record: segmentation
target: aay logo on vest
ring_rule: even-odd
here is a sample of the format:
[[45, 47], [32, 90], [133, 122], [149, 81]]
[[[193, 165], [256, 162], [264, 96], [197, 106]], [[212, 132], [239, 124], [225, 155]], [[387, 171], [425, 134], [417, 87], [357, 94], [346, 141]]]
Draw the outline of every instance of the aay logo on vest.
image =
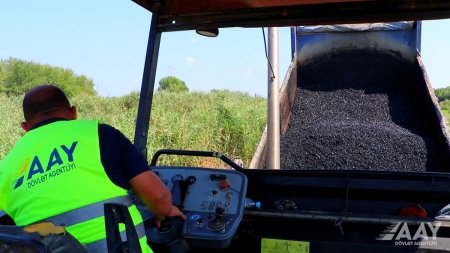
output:
[[55, 147], [47, 157], [35, 155], [32, 160], [28, 159], [24, 164], [21, 171], [21, 175], [17, 180], [13, 181], [11, 186], [13, 189], [17, 189], [23, 185], [25, 179], [27, 183], [28, 188], [31, 188], [52, 178], [60, 175], [76, 168], [73, 158], [73, 154], [77, 145], [78, 141], [74, 141], [68, 148], [66, 145], [60, 145], [60, 147]]

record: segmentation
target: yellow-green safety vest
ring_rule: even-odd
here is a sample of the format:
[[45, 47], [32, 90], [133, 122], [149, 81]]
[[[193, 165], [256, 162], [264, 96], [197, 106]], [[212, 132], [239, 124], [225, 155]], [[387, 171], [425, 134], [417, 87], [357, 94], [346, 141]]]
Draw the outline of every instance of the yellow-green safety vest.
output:
[[103, 203], [110, 202], [125, 204], [128, 208], [137, 232], [142, 252], [152, 252], [147, 244], [141, 215], [136, 207], [127, 199], [127, 191], [115, 185], [108, 177], [101, 162], [98, 131], [98, 121], [86, 120], [71, 120], [54, 122], [29, 131], [19, 140], [13, 149], [0, 163], [0, 207], [20, 226], [46, 220], [50, 220], [57, 225], [65, 225], [67, 231], [73, 235], [88, 251], [95, 252], [106, 245], [106, 238], [103, 211]]

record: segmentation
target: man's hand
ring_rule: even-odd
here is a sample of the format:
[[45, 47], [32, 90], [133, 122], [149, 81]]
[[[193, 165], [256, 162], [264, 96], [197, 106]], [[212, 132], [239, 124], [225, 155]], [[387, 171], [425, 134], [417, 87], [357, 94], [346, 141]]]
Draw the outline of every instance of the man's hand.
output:
[[159, 229], [161, 225], [161, 221], [162, 221], [167, 218], [172, 217], [179, 217], [183, 220], [186, 220], [186, 216], [175, 206], [172, 205], [172, 208], [170, 212], [166, 215], [156, 215], [155, 222], [155, 224]]
[[186, 221], [186, 218], [182, 212], [175, 206], [172, 205], [172, 197], [170, 192], [167, 188], [161, 181], [162, 180], [151, 171], [147, 171], [136, 176], [129, 181], [130, 184], [133, 190], [136, 194], [153, 213], [155, 214], [156, 218], [155, 222], [158, 227], [160, 226], [162, 220], [168, 217], [179, 217]]

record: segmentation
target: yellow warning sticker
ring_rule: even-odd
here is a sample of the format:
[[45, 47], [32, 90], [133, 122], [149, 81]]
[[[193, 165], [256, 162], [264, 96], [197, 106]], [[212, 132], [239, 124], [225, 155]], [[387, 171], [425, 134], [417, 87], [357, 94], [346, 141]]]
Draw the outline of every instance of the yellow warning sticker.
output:
[[261, 253], [309, 253], [310, 251], [310, 242], [284, 240], [274, 239], [262, 238], [261, 247]]

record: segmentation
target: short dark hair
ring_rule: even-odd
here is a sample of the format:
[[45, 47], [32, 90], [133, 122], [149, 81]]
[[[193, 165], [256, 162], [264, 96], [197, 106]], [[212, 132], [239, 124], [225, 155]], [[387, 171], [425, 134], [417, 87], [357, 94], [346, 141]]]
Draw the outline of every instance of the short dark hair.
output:
[[41, 85], [33, 88], [25, 94], [23, 101], [23, 111], [25, 120], [28, 121], [32, 119], [38, 115], [45, 115], [62, 108], [70, 108], [70, 103], [65, 93], [61, 89], [56, 86], [52, 84], [48, 84], [44, 85]]

